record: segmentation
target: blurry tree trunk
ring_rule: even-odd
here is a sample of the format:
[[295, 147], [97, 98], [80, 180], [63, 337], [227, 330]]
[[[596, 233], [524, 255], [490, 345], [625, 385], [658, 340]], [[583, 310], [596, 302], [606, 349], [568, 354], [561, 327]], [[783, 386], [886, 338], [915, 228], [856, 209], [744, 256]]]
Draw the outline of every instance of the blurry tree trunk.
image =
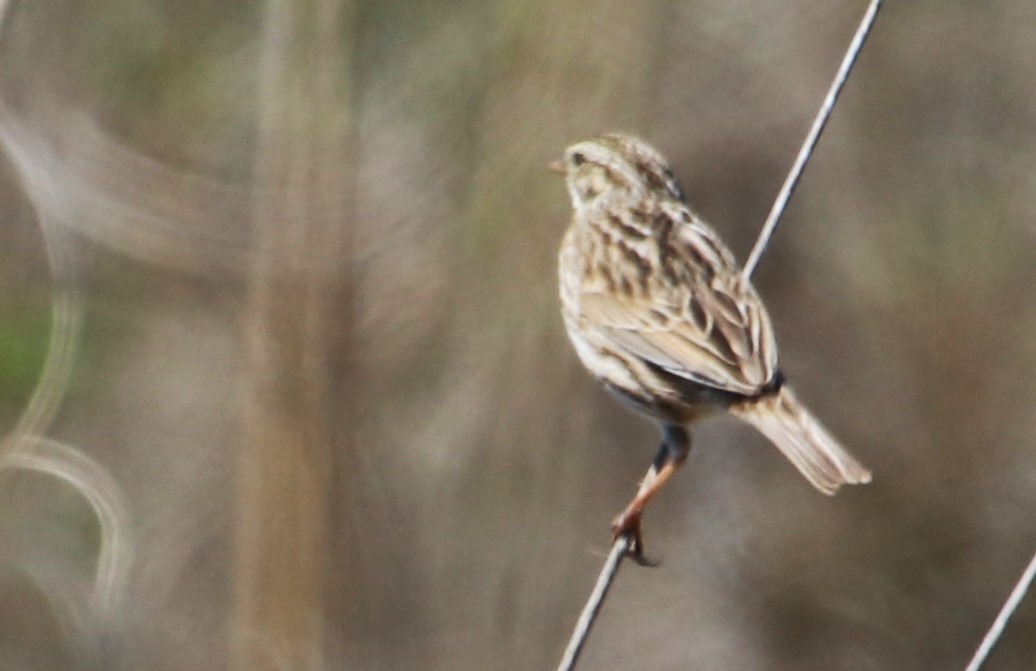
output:
[[327, 556], [335, 450], [347, 447], [347, 423], [337, 416], [346, 405], [335, 394], [342, 343], [348, 339], [350, 317], [349, 278], [351, 154], [349, 133], [352, 121], [350, 91], [352, 8], [348, 0], [302, 0], [268, 3], [261, 65], [254, 207], [255, 250], [250, 271], [245, 320], [246, 381], [242, 439], [238, 467], [233, 616], [231, 620], [230, 668], [242, 671], [315, 669], [321, 667], [328, 563]]

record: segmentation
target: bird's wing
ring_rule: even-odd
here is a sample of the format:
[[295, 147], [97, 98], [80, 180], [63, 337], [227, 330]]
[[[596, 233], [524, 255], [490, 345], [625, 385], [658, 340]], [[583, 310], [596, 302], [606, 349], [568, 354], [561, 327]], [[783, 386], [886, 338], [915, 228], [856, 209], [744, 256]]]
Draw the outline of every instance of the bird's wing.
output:
[[628, 353], [646, 360], [677, 376], [718, 389], [752, 396], [773, 379], [777, 369], [777, 352], [772, 326], [764, 306], [751, 286], [741, 278], [731, 260], [729, 269], [725, 253], [721, 267], [702, 268], [700, 261], [686, 255], [677, 242], [676, 269], [669, 276], [679, 278], [678, 282], [648, 282], [646, 292], [621, 293], [585, 287], [580, 299], [580, 309], [588, 324]]

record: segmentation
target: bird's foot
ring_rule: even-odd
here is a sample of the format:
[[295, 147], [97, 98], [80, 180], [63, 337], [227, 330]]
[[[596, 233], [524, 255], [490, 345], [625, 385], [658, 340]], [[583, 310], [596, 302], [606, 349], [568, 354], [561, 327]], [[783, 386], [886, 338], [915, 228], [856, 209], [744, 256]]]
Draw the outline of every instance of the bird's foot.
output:
[[641, 510], [627, 508], [614, 519], [611, 526], [614, 542], [624, 537], [628, 544], [627, 552], [637, 558], [643, 557], [643, 541], [641, 527]]

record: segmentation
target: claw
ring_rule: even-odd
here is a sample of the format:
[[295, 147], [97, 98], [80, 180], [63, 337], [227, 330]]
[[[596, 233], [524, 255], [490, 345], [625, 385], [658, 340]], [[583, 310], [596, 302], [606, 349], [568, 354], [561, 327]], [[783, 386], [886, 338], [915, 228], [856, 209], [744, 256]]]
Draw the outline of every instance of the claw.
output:
[[611, 529], [613, 536], [613, 543], [621, 537], [628, 538], [628, 552], [638, 558], [643, 556], [643, 541], [641, 527], [641, 511], [627, 509], [618, 515], [612, 522]]

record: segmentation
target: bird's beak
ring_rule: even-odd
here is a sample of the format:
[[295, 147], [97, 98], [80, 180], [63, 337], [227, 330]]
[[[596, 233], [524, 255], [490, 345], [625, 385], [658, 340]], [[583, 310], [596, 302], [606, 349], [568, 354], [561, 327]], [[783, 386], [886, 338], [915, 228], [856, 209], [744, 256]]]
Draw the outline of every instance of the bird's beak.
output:
[[547, 168], [552, 172], [563, 175], [567, 173], [566, 165], [563, 159], [557, 159], [547, 164]]

